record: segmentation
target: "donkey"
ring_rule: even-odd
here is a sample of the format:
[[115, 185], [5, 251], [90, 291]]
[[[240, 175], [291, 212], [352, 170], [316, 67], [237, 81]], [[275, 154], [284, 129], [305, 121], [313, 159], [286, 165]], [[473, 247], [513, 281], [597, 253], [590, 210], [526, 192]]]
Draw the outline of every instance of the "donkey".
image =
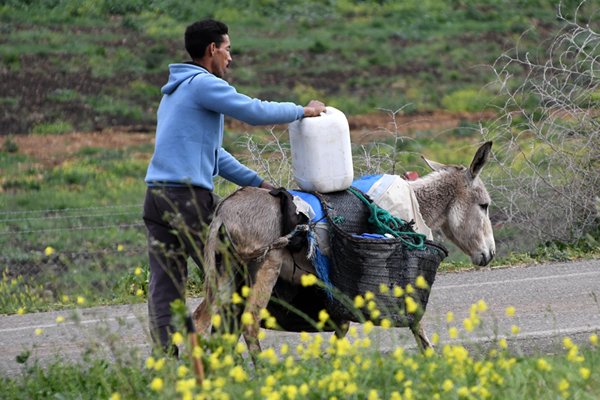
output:
[[[211, 224], [205, 249], [205, 298], [193, 314], [198, 333], [206, 333], [210, 326], [212, 314], [219, 312], [219, 300], [227, 304], [240, 281], [238, 268], [236, 277], [217, 269], [215, 258], [219, 243], [219, 233], [223, 227], [236, 255], [248, 268], [243, 274], [249, 275], [241, 278], [250, 281], [251, 290], [244, 309], [253, 316], [253, 323], [244, 325], [243, 334], [252, 355], [261, 350], [258, 341], [260, 311], [269, 304], [275, 284], [282, 281], [292, 288], [300, 286], [302, 275], [316, 272], [305, 252], [293, 254], [285, 248], [289, 237], [282, 237], [280, 200], [270, 195], [268, 190], [250, 187], [246, 187], [235, 192], [221, 202], [217, 208]], [[415, 194], [425, 223], [432, 229], [438, 229], [470, 257], [472, 262], [479, 266], [486, 266], [495, 255], [495, 243], [489, 213], [490, 197], [479, 175], [488, 158], [493, 142], [487, 142], [479, 147], [469, 167], [445, 165], [422, 158], [433, 172], [410, 183]], [[423, 350], [431, 345], [418, 320], [411, 329], [419, 348]], [[346, 332], [340, 329], [336, 334], [342, 335]]]

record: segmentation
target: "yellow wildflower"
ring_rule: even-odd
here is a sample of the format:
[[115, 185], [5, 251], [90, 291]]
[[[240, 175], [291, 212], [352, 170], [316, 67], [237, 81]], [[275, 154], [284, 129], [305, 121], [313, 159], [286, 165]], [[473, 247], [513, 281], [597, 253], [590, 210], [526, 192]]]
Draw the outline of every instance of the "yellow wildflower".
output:
[[300, 386], [299, 390], [300, 394], [304, 396], [306, 396], [309, 392], [309, 386], [305, 383], [304, 383]]
[[589, 379], [589, 378], [591, 374], [591, 370], [587, 368], [583, 367], [579, 369], [580, 376], [585, 380]]
[[159, 392], [163, 389], [164, 383], [162, 379], [158, 377], [155, 377], [152, 381], [150, 385], [150, 388], [154, 391]]
[[434, 332], [431, 337], [431, 342], [433, 345], [437, 345], [439, 343], [440, 337], [438, 333], [436, 332]]
[[65, 318], [64, 317], [59, 315], [59, 316], [56, 317], [55, 322], [59, 324], [64, 322], [65, 320]]
[[446, 392], [448, 392], [452, 390], [454, 386], [453, 382], [449, 379], [445, 379], [442, 385], [442, 389]]
[[244, 353], [247, 349], [246, 345], [244, 343], [240, 342], [238, 342], [235, 347], [235, 349], [236, 353], [240, 354]]
[[563, 338], [563, 345], [566, 350], [571, 349], [574, 345], [573, 341], [568, 337], [564, 337], [566, 338]]
[[35, 329], [34, 334], [38, 336], [43, 334], [44, 330], [40, 328], [36, 328], [38, 329]]
[[193, 351], [192, 349], [192, 354], [193, 358], [198, 359], [202, 357], [203, 351], [201, 347], [199, 346], [194, 346]]
[[520, 328], [516, 325], [513, 325], [512, 324], [511, 329], [512, 334], [516, 335], [520, 332]]
[[63, 303], [65, 303], [69, 301], [69, 296], [67, 295], [62, 295], [61, 299]]
[[448, 329], [449, 337], [452, 339], [456, 339], [458, 336], [458, 331], [456, 327], [452, 327]]
[[370, 400], [378, 400], [379, 398], [379, 396], [377, 390], [373, 389], [372, 388], [369, 392], [367, 399]]
[[410, 314], [411, 314], [415, 313], [418, 309], [418, 305], [414, 300], [412, 297], [406, 297], [405, 299], [406, 307], [406, 311]]
[[570, 385], [568, 381], [566, 379], [562, 379], [559, 383], [558, 385], [558, 389], [561, 391], [565, 391], [569, 389]]
[[372, 321], [366, 321], [364, 325], [363, 324], [363, 329], [364, 333], [368, 335], [372, 330], [374, 327], [374, 325]]
[[385, 318], [383, 319], [382, 319], [380, 324], [383, 329], [386, 329], [391, 328], [392, 324], [390, 320], [386, 318]]
[[146, 368], [151, 369], [153, 368], [155, 364], [155, 360], [154, 357], [151, 356], [147, 358], [145, 363], [146, 367]]
[[273, 348], [269, 348], [265, 350], [264, 350], [260, 353], [258, 357], [261, 359], [265, 360], [274, 365], [278, 363], [279, 360], [275, 351]]
[[365, 299], [361, 295], [357, 295], [354, 299], [354, 305], [356, 308], [360, 308], [364, 307], [365, 303]]
[[394, 376], [394, 377], [397, 382], [402, 382], [405, 378], [405, 374], [402, 370], [398, 370]]
[[183, 378], [184, 377], [188, 374], [189, 370], [186, 366], [182, 365], [180, 365], [177, 370], [177, 375], [179, 378]]
[[54, 248], [50, 246], [47, 246], [44, 251], [44, 254], [49, 257], [50, 256], [54, 254], [56, 252]]
[[396, 361], [400, 361], [403, 359], [404, 355], [404, 349], [400, 347], [398, 347], [394, 350], [393, 357], [394, 357]]
[[18, 316], [19, 315], [21, 315], [25, 314], [25, 309], [23, 307], [19, 307], [17, 311]]
[[447, 314], [446, 319], [448, 323], [449, 323], [453, 322], [454, 318], [454, 313], [451, 311], [450, 310]]
[[85, 304], [86, 300], [83, 296], [78, 296], [76, 301], [78, 305], [82, 305]]
[[233, 304], [240, 304], [243, 302], [243, 298], [236, 292], [234, 292], [231, 297], [231, 300]]
[[118, 244], [117, 246], [117, 250], [118, 252], [122, 252], [124, 250], [124, 246], [122, 244]]
[[505, 314], [510, 317], [513, 317], [515, 315], [516, 311], [515, 307], [514, 306], [510, 306], [505, 309]]
[[542, 371], [551, 371], [552, 367], [551, 366], [545, 359], [541, 358], [537, 360], [536, 365], [537, 368]]
[[416, 279], [415, 282], [415, 286], [420, 289], [428, 289], [429, 287], [428, 283], [427, 282], [423, 276], [419, 275]]
[[165, 359], [164, 358], [160, 358], [162, 359], [157, 360], [154, 365], [154, 369], [157, 371], [159, 371], [164, 367], [165, 363]]
[[390, 400], [401, 400], [402, 398], [399, 392], [397, 391], [393, 391], [390, 395]]
[[499, 347], [503, 349], [507, 349], [508, 345], [507, 340], [505, 338], [501, 338], [498, 342]]
[[594, 334], [592, 334], [589, 338], [590, 343], [594, 346], [597, 346], [599, 342], [598, 337], [598, 335]]
[[134, 271], [134, 275], [139, 276], [141, 275], [143, 271], [141, 267], [139, 266], [137, 267], [136, 267]]
[[477, 311], [480, 312], [484, 312], [488, 310], [488, 306], [486, 302], [482, 299], [480, 299], [477, 303]]
[[349, 396], [353, 395], [358, 391], [358, 387], [356, 383], [352, 382], [351, 381], [344, 389], [344, 394], [349, 395]]
[[414, 289], [411, 284], [407, 284], [405, 288], [405, 292], [408, 294], [410, 294], [414, 293]]
[[185, 398], [185, 394], [190, 392], [195, 388], [196, 384], [196, 380], [194, 378], [191, 378], [187, 379], [182, 379], [177, 381], [176, 384], [176, 392], [184, 394], [184, 398]]
[[393, 295], [398, 298], [402, 296], [404, 294], [404, 290], [400, 287], [398, 286], [394, 286], [393, 291]]
[[318, 317], [319, 321], [323, 323], [327, 321], [329, 319], [329, 315], [326, 310], [321, 310], [318, 315]]
[[175, 332], [172, 336], [172, 343], [177, 346], [180, 345], [184, 342], [184, 338], [182, 334], [179, 332]]
[[382, 282], [379, 286], [379, 289], [380, 293], [384, 294], [389, 292], [389, 286], [383, 283]]
[[374, 293], [370, 291], [367, 291], [365, 294], [365, 300], [370, 301], [368, 300], [373, 300], [375, 297]]
[[468, 388], [464, 386], [463, 386], [458, 389], [457, 393], [459, 397], [463, 397], [467, 398], [470, 397], [470, 392]]
[[254, 319], [251, 313], [249, 312], [245, 312], [242, 314], [241, 321], [243, 325], [251, 325], [254, 323]]
[[464, 327], [467, 332], [472, 332], [474, 328], [474, 326], [472, 321], [470, 318], [466, 318], [465, 320], [464, 318], [463, 325]]
[[213, 327], [218, 329], [221, 325], [222, 321], [222, 317], [218, 314], [216, 314], [212, 316], [211, 320]]
[[248, 379], [248, 375], [247, 374], [242, 367], [238, 365], [232, 368], [229, 373], [229, 376], [234, 379], [235, 382], [243, 382], [247, 380]]
[[297, 398], [298, 390], [298, 388], [294, 385], [286, 385], [282, 387], [282, 389], [286, 395], [288, 399], [293, 400]]
[[301, 282], [302, 286], [306, 287], [311, 286], [317, 283], [318, 280], [316, 276], [312, 274], [306, 274], [301, 276]]
[[580, 363], [584, 361], [584, 357], [578, 354], [578, 346], [574, 345], [569, 349], [567, 356], [567, 360], [574, 363]]
[[141, 297], [145, 294], [144, 293], [143, 289], [137, 289], [136, 292], [136, 296]]
[[121, 400], [121, 397], [119, 393], [117, 392], [111, 394], [110, 400]]
[[250, 292], [250, 288], [248, 286], [244, 285], [241, 289], [241, 293], [244, 298], [247, 298], [249, 296]]
[[285, 355], [289, 352], [289, 346], [287, 343], [283, 343], [280, 350], [280, 354]]

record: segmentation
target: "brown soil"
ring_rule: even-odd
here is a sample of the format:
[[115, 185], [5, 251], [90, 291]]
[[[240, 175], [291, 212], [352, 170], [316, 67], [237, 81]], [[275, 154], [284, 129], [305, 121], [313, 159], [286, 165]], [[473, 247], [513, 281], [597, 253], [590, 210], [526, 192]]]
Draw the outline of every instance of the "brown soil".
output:
[[[132, 146], [146, 144], [154, 142], [153, 130], [148, 127], [128, 128], [113, 128], [95, 132], [80, 132], [58, 135], [17, 135], [13, 137], [21, 153], [31, 156], [41, 161], [45, 164], [56, 164], [82, 149], [88, 147], [115, 149], [120, 149]], [[462, 122], [476, 122], [480, 120], [492, 118], [494, 114], [478, 114], [438, 112], [413, 116], [397, 115], [394, 119], [390, 113], [381, 113], [349, 117], [349, 122], [353, 143], [363, 143], [393, 132], [409, 136], [414, 132], [427, 130], [436, 131], [442, 131], [455, 128]], [[258, 128], [236, 121], [228, 121], [228, 129], [244, 132], [252, 132]]]

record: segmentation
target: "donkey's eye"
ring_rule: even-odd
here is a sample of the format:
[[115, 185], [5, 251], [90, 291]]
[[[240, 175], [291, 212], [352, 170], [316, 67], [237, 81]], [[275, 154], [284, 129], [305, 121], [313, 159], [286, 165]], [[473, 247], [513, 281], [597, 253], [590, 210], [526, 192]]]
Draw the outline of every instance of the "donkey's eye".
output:
[[487, 211], [489, 206], [489, 204], [487, 203], [483, 203], [485, 204], [480, 204], [480, 208], [484, 211]]

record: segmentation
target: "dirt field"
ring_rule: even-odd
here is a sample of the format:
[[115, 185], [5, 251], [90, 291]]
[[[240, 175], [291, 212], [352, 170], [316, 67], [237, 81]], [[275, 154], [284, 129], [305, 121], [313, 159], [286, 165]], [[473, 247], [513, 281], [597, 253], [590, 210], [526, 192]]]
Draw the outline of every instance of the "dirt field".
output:
[[[85, 147], [92, 147], [118, 149], [141, 144], [153, 143], [154, 139], [153, 127], [133, 127], [120, 128], [116, 127], [97, 132], [78, 132], [59, 135], [17, 135], [13, 137], [21, 153], [51, 163], [59, 162]], [[395, 121], [390, 114], [382, 113], [350, 117], [349, 122], [353, 143], [360, 143], [366, 142], [378, 136], [397, 131], [401, 134], [409, 136], [412, 132], [425, 130], [440, 131], [456, 128], [462, 121], [474, 122], [493, 117], [493, 114], [474, 114], [438, 112], [430, 114], [411, 116], [396, 116]], [[257, 128], [235, 121], [228, 121], [228, 129], [240, 132], [251, 132]], [[275, 128], [285, 130], [286, 126], [278, 126]]]

